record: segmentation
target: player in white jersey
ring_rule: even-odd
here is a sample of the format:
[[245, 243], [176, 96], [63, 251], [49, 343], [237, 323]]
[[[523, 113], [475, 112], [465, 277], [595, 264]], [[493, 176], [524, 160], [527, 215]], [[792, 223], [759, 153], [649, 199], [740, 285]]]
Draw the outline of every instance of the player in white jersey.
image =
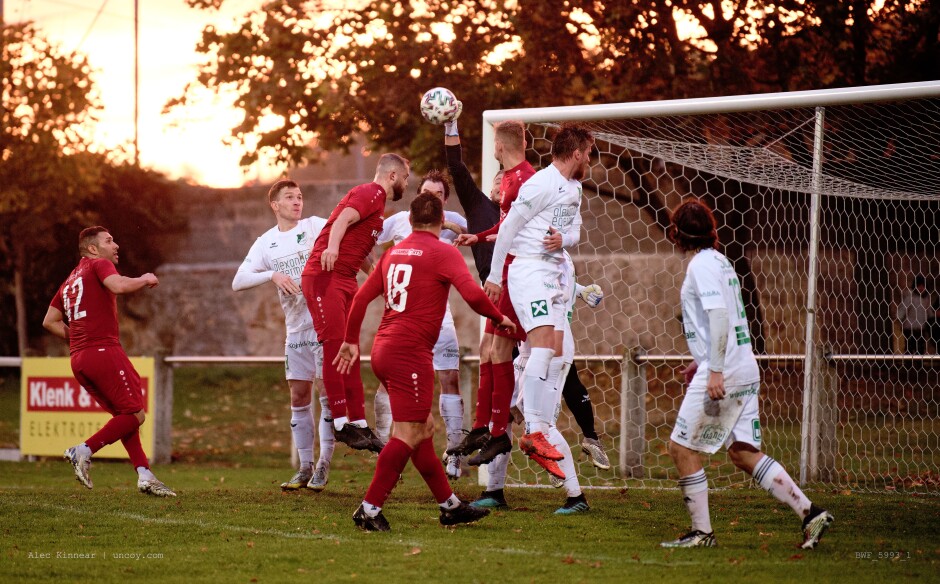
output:
[[[457, 446], [463, 438], [464, 409], [459, 387], [459, 346], [453, 317], [448, 303], [437, 342], [433, 351], [433, 366], [440, 385], [439, 412], [445, 424], [448, 449]], [[385, 219], [382, 230], [377, 239], [376, 244], [389, 246], [398, 244], [412, 233], [408, 211], [402, 211]], [[428, 193], [446, 202], [450, 195], [450, 184], [445, 174], [437, 170], [431, 170], [422, 179], [418, 187], [418, 195]], [[388, 405], [388, 394], [381, 385], [376, 396], [376, 431], [381, 440], [387, 443], [391, 424], [391, 411]], [[445, 211], [440, 240], [452, 245], [457, 237], [467, 231], [467, 220], [457, 212]], [[447, 476], [455, 480], [461, 476], [461, 461], [459, 456], [445, 454], [443, 460]]]
[[[560, 412], [563, 387], [566, 383], [567, 372], [573, 364], [575, 346], [570, 327], [576, 299], [580, 297], [590, 308], [596, 308], [604, 298], [603, 290], [596, 284], [581, 286], [575, 280], [574, 264], [569, 254], [565, 251], [561, 282], [566, 310], [562, 356], [563, 364], [562, 370], [557, 379], [554, 394], [556, 401], [547, 434], [548, 441], [565, 456], [558, 464], [564, 475], [563, 479], [550, 473], [552, 486], [565, 488], [567, 495], [564, 505], [556, 510], [555, 514], [566, 515], [587, 512], [590, 508], [582, 491], [577, 476], [572, 452], [556, 425]], [[509, 458], [508, 454], [501, 454], [489, 463], [487, 490], [471, 505], [490, 508], [502, 508], [507, 506], [503, 490]], [[519, 354], [513, 363], [516, 374], [516, 387], [513, 396], [513, 409], [524, 408], [524, 401], [521, 397], [521, 384], [530, 352], [528, 341], [520, 343]]]
[[833, 520], [832, 515], [811, 503], [780, 464], [762, 452], [758, 401], [760, 374], [751, 346], [750, 334], [738, 277], [731, 262], [717, 250], [717, 224], [709, 208], [701, 201], [693, 199], [680, 204], [673, 213], [668, 235], [681, 251], [693, 254], [681, 290], [682, 326], [694, 362], [685, 372], [689, 382], [671, 437], [669, 451], [679, 473], [679, 485], [692, 521], [691, 531], [677, 540], [662, 543], [662, 547], [713, 547], [715, 543], [708, 507], [708, 484], [699, 453], [713, 454], [724, 445], [733, 464], [753, 477], [762, 487], [794, 510], [803, 522], [803, 549], [814, 548]]
[[564, 261], [563, 248], [576, 245], [580, 238], [581, 180], [587, 175], [594, 138], [588, 131], [577, 126], [566, 126], [554, 137], [552, 147], [553, 163], [532, 176], [521, 188], [500, 228], [495, 246], [491, 271], [484, 288], [491, 299], [498, 298], [500, 269], [508, 253], [516, 257], [509, 267], [507, 282], [509, 297], [530, 344], [531, 352], [523, 377], [524, 412], [526, 433], [520, 440], [520, 448], [536, 462], [558, 478], [565, 479], [556, 461], [565, 457], [546, 439], [554, 409], [557, 379], [563, 367], [562, 350], [564, 323], [567, 314], [561, 284], [561, 268]]
[[[279, 180], [268, 191], [268, 201], [278, 223], [255, 241], [237, 272], [232, 283], [233, 290], [241, 291], [270, 282], [274, 282], [285, 317], [286, 330], [285, 353], [285, 372], [291, 395], [291, 428], [300, 463], [298, 471], [291, 479], [281, 485], [283, 490], [295, 490], [307, 487], [321, 492], [328, 482], [329, 468], [335, 443], [328, 403], [322, 387], [323, 354], [300, 285], [302, 271], [317, 237], [327, 220], [315, 216], [302, 219], [303, 201], [301, 190], [293, 180]], [[312, 390], [315, 385], [320, 397], [321, 409], [320, 424], [320, 455], [317, 464], [313, 466], [314, 428], [312, 406]]]

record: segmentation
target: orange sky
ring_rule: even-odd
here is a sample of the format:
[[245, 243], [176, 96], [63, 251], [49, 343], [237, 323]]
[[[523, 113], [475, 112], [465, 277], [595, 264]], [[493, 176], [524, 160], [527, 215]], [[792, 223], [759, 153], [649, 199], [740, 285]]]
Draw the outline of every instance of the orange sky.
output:
[[[277, 169], [262, 164], [246, 170], [237, 165], [241, 153], [221, 143], [240, 118], [240, 113], [207, 98], [203, 105], [163, 116], [160, 112], [167, 100], [180, 95], [186, 83], [194, 80], [199, 56], [194, 49], [204, 25], [213, 23], [224, 28], [237, 17], [259, 6], [263, 0], [226, 0], [220, 13], [190, 9], [183, 0], [139, 0], [139, 46], [140, 52], [139, 133], [140, 158], [142, 165], [161, 171], [173, 178], [185, 177], [196, 182], [218, 187], [239, 186], [247, 180], [268, 179], [280, 173]], [[97, 142], [110, 148], [133, 141], [134, 52], [133, 47], [133, 0], [108, 0], [94, 25], [95, 17], [104, 0], [4, 0], [5, 21], [9, 23], [32, 20], [49, 40], [58, 44], [63, 51], [79, 51], [87, 55], [96, 72], [95, 79], [104, 106], [95, 135]]]

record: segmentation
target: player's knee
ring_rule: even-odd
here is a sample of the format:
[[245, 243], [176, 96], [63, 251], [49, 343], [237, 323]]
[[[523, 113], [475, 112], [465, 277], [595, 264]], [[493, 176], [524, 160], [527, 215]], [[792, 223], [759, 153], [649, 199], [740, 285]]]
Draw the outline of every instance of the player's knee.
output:
[[134, 415], [137, 419], [139, 424], [142, 425], [146, 419], [146, 415], [144, 410], [141, 410], [136, 412], [135, 411]]
[[729, 460], [738, 468], [749, 472], [754, 468], [756, 461], [761, 455], [760, 450], [749, 444], [741, 442], [734, 442], [728, 449]]

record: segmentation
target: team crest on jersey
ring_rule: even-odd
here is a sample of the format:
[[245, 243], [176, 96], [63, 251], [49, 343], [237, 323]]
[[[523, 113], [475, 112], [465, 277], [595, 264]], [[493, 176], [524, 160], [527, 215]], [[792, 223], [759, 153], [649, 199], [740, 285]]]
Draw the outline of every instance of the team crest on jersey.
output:
[[530, 306], [532, 317], [548, 316], [548, 305], [546, 300], [540, 300], [531, 302]]
[[302, 233], [297, 234], [297, 244], [303, 244], [307, 241], [307, 236], [306, 232], [302, 232]]

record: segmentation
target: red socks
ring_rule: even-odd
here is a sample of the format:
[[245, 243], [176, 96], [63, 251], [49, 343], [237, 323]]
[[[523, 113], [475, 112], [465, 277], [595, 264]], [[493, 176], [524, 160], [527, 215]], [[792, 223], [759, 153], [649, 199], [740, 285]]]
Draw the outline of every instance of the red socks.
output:
[[480, 369], [475, 421], [473, 425], [474, 429], [487, 426], [490, 422], [493, 396], [493, 366], [491, 362], [481, 362]]
[[510, 408], [515, 382], [515, 374], [513, 362], [509, 361], [504, 363], [492, 364], [493, 391], [492, 396], [492, 427], [491, 432], [493, 436], [499, 436], [505, 434], [510, 418]]
[[[379, 455], [373, 479], [365, 495], [365, 501], [377, 507], [382, 507], [396, 484], [409, 459], [412, 455], [412, 450], [405, 442], [393, 437], [384, 447]], [[441, 461], [437, 461], [439, 468]]]
[[135, 414], [121, 414], [113, 417], [96, 433], [88, 439], [85, 442], [94, 454], [105, 446], [114, 443], [127, 437], [132, 433], [137, 433], [140, 423]]

